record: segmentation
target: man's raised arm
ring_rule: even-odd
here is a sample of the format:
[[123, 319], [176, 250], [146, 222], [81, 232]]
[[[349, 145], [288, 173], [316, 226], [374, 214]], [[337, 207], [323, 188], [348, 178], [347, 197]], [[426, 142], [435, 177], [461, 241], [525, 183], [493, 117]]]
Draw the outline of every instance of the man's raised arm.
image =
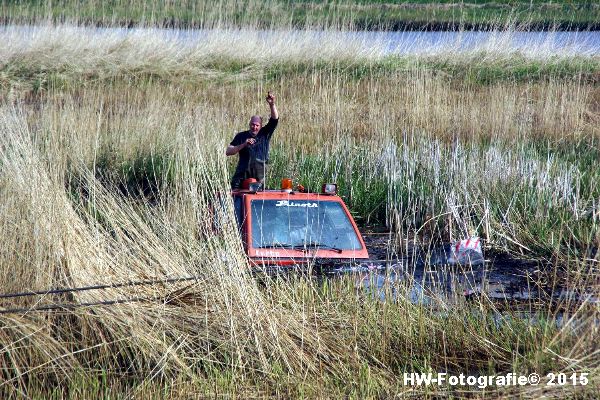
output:
[[275, 103], [275, 96], [269, 90], [266, 100], [269, 105], [271, 114], [270, 113], [270, 118], [277, 120], [279, 116]]

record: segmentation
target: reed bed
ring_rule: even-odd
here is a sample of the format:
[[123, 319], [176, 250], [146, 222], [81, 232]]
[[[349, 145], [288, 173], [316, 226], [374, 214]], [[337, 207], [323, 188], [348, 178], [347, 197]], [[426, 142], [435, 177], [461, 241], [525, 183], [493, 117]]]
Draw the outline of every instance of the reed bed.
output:
[[[8, 396], [88, 397], [102, 395], [129, 397], [185, 397], [227, 393], [243, 397], [390, 397], [395, 395], [440, 396], [595, 396], [598, 392], [598, 303], [563, 301], [564, 316], [551, 308], [522, 319], [517, 312], [502, 313], [485, 295], [470, 303], [462, 296], [412, 303], [410, 280], [383, 287], [385, 298], [362, 288], [366, 275], [318, 284], [307, 275], [257, 279], [249, 272], [226, 195], [232, 164], [223, 154], [234, 133], [246, 127], [248, 115], [265, 112], [264, 91], [276, 91], [282, 122], [274, 138], [268, 184], [286, 176], [315, 189], [325, 180], [336, 181], [359, 221], [386, 225], [398, 235], [393, 251], [403, 254], [414, 243], [439, 243], [477, 233], [485, 238], [487, 247], [553, 263], [541, 279], [596, 293], [598, 286], [598, 134], [597, 59], [591, 55], [569, 64], [568, 59], [507, 52], [477, 52], [461, 54], [451, 65], [467, 67], [467, 73], [453, 73], [451, 68], [433, 68], [450, 62], [450, 53], [392, 60], [355, 42], [338, 45], [331, 37], [319, 52], [310, 52], [317, 38], [305, 33], [276, 42], [241, 42], [241, 33], [213, 37], [190, 48], [158, 39], [155, 33], [113, 34], [91, 39], [72, 27], [43, 28], [39, 37], [16, 34], [1, 48], [3, 94], [0, 115], [0, 281], [6, 292], [187, 276], [198, 277], [189, 283], [126, 287], [1, 301], [3, 309], [136, 298], [137, 302], [46, 312], [0, 314], [1, 392]], [[478, 373], [588, 372], [593, 381], [586, 387], [493, 388], [485, 393], [475, 388], [411, 388], [402, 385], [402, 372], [443, 371]], [[517, 65], [563, 66], [538, 76], [508, 73], [494, 80], [472, 80], [472, 76], [506, 64]], [[217, 232], [211, 212], [216, 203], [225, 210]]]
[[[336, 69], [346, 77], [373, 78], [380, 75], [414, 71], [431, 71], [461, 82], [493, 84], [498, 82], [558, 79], [560, 81], [574, 79], [597, 83], [599, 64], [598, 53], [576, 41], [572, 45], [555, 47], [551, 34], [545, 42], [518, 43], [516, 31], [492, 32], [486, 40], [475, 46], [467, 45], [468, 39], [458, 36], [432, 48], [425, 38], [415, 39], [409, 35], [392, 45], [385, 37], [372, 38], [368, 34], [348, 31], [220, 29], [199, 31], [152, 29], [122, 29], [116, 28], [96, 29], [74, 25], [10, 26], [0, 29], [0, 37], [5, 44], [0, 50], [1, 85], [8, 91], [46, 90], [49, 86], [57, 87], [79, 85], [85, 82], [110, 80], [124, 76], [128, 79], [153, 77], [169, 81], [230, 80], [287, 77], [302, 73], [312, 73]], [[400, 53], [390, 52], [390, 46], [405, 49]]]
[[597, 29], [600, 7], [595, 2], [588, 0], [561, 2], [515, 0], [505, 3], [486, 1], [461, 2], [420, 0], [416, 1], [387, 3], [376, 1], [355, 0], [333, 1], [246, 0], [242, 1], [222, 0], [208, 0], [201, 2], [178, 1], [158, 2], [143, 0], [129, 1], [115, 0], [108, 2], [90, 1], [83, 3], [71, 0], [62, 0], [57, 2], [46, 1], [26, 2], [3, 2], [0, 14], [4, 21], [30, 24], [51, 21], [57, 23], [72, 22], [103, 26], [157, 26], [207, 28], [224, 27], [248, 27], [257, 28], [289, 26], [297, 28], [317, 27], [331, 29], [350, 26], [356, 29], [415, 29], [498, 29], [515, 22], [531, 29]]

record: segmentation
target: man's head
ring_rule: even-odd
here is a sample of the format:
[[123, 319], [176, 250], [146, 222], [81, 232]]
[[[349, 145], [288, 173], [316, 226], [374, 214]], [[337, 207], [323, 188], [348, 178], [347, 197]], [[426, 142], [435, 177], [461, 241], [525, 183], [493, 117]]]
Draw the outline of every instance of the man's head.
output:
[[258, 115], [255, 115], [250, 118], [249, 126], [250, 130], [250, 132], [253, 136], [257, 135], [262, 126], [262, 117]]

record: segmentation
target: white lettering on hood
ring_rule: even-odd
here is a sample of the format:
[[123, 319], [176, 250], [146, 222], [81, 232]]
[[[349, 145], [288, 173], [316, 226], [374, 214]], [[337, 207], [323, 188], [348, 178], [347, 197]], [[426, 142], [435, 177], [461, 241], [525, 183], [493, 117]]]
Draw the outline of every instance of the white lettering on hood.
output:
[[307, 207], [314, 208], [318, 207], [318, 203], [314, 202], [297, 202], [285, 200], [280, 200], [274, 205], [277, 207], [287, 206], [288, 207]]

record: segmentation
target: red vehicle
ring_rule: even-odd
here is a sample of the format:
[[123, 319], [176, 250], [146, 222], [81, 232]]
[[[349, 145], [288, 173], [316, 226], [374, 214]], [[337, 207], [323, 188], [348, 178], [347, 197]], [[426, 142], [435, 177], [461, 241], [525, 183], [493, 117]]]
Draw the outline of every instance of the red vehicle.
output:
[[336, 185], [330, 184], [323, 185], [322, 193], [310, 193], [292, 190], [292, 182], [288, 179], [282, 180], [282, 190], [261, 190], [260, 184], [251, 179], [244, 181], [243, 189], [232, 191], [235, 213], [247, 254], [254, 265], [285, 265], [300, 264], [314, 261], [321, 264], [368, 259], [369, 255], [362, 237], [352, 217], [343, 201], [336, 193]]

